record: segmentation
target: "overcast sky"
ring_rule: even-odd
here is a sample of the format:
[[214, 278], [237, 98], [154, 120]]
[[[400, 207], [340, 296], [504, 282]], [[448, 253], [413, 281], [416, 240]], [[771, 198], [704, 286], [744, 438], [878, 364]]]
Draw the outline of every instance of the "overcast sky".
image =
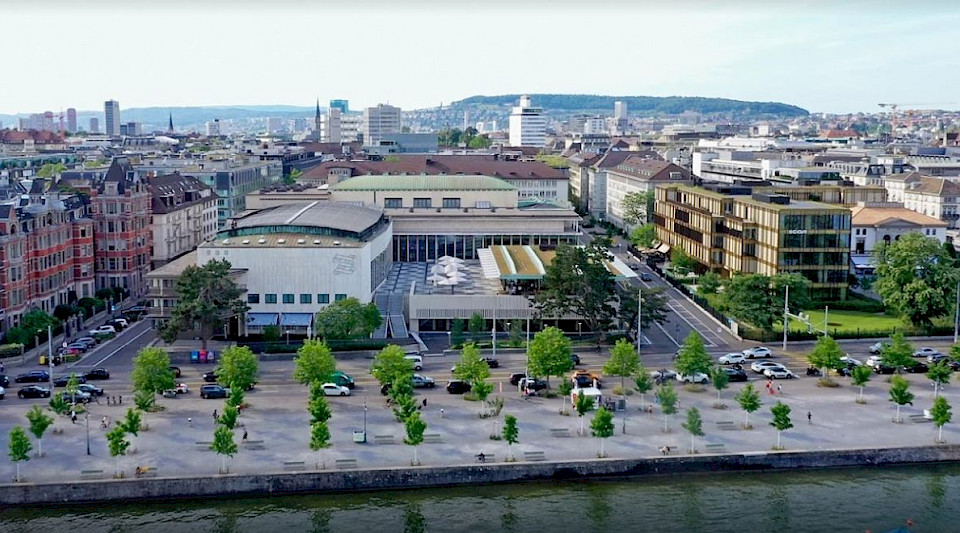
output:
[[118, 99], [122, 107], [257, 104], [309, 105], [334, 98], [348, 98], [353, 110], [383, 101], [409, 109], [434, 106], [477, 94], [536, 92], [624, 95], [684, 95], [787, 102], [818, 112], [878, 111], [877, 102], [893, 102], [916, 108], [960, 108], [960, 2], [943, 0], [889, 1], [643, 1], [581, 0], [528, 1], [348, 0], [341, 2], [188, 0], [0, 0], [0, 35], [6, 44], [0, 86], [0, 114], [64, 109], [101, 110], [104, 99]]

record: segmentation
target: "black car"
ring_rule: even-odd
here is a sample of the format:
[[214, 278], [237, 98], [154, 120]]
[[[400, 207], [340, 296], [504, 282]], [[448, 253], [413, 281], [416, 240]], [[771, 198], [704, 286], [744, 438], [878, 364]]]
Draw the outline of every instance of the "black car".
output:
[[87, 393], [91, 395], [91, 397], [98, 396], [103, 396], [104, 392], [104, 389], [87, 383], [82, 384], [78, 385], [78, 391]]
[[642, 281], [647, 282], [652, 282], [653, 278], [651, 274], [647, 273], [641, 273], [640, 277]]
[[492, 357], [484, 357], [483, 360], [487, 363], [490, 368], [498, 368], [499, 366], [499, 361], [496, 359]]
[[200, 391], [201, 398], [207, 399], [224, 398], [228, 397], [228, 390], [220, 385], [202, 385]]
[[[66, 375], [54, 378], [54, 387], [66, 387], [69, 381], [71, 376]], [[86, 383], [86, 379], [81, 375], [77, 375], [76, 378], [77, 383], [80, 384]]]
[[925, 373], [929, 371], [929, 367], [927, 364], [919, 362], [914, 362], [914, 364], [909, 366], [904, 367], [904, 370], [909, 373]]
[[730, 382], [739, 382], [748, 381], [748, 377], [746, 373], [741, 369], [732, 368], [726, 367], [722, 367], [722, 371], [727, 374]]
[[124, 329], [125, 327], [122, 322], [121, 322], [117, 320], [107, 320], [106, 324], [114, 327], [118, 333]]
[[546, 389], [548, 386], [546, 381], [541, 379], [528, 379], [523, 383], [525, 387], [533, 391], [538, 391]]
[[893, 367], [881, 364], [877, 364], [879, 365], [874, 366], [874, 371], [879, 374], [893, 374], [897, 370]]
[[514, 386], [518, 386], [519, 382], [526, 377], [526, 373], [512, 373], [509, 378], [509, 383]]
[[101, 368], [97, 368], [87, 372], [82, 376], [87, 380], [106, 380], [110, 378], [109, 372], [105, 369]]
[[170, 366], [168, 369], [172, 371], [175, 378], [180, 378], [181, 376], [181, 369], [178, 367], [174, 366]]
[[5, 387], [3, 388], [9, 387], [9, 380], [8, 376], [0, 374], [0, 387]]
[[51, 396], [51, 393], [49, 389], [35, 385], [31, 385], [22, 388], [18, 391], [17, 396], [22, 399], [27, 398], [47, 398]]
[[579, 356], [576, 354], [571, 354], [571, 360], [575, 366], [581, 364], [581, 360]]
[[218, 377], [215, 371], [209, 371], [203, 374], [203, 378], [204, 382], [210, 383], [214, 383], [218, 381]]
[[45, 371], [32, 371], [20, 375], [15, 378], [15, 383], [46, 382], [50, 380], [50, 375]]
[[446, 389], [450, 394], [463, 394], [471, 390], [471, 385], [465, 381], [459, 380], [453, 380], [448, 382]]

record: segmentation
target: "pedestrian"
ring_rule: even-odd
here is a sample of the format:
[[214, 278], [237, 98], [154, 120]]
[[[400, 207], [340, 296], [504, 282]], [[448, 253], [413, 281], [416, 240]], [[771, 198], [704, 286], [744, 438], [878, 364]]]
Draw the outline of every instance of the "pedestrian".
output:
[[427, 405], [427, 398], [424, 398], [422, 402], [422, 406], [425, 408]]
[[811, 424], [812, 426], [812, 412], [808, 411], [807, 416], [808, 420], [808, 424]]
[[442, 407], [440, 410], [440, 417], [443, 418], [444, 418], [444, 410]]
[[218, 411], [215, 409], [212, 414], [214, 422], [216, 423], [218, 419]]
[[122, 405], [122, 395], [119, 395], [118, 398], [118, 405]]
[[73, 424], [75, 424], [77, 419], [77, 415], [75, 411], [71, 411], [71, 420]]
[[782, 386], [783, 385], [779, 384], [777, 386], [777, 393], [778, 395], [782, 395]]
[[245, 429], [242, 436], [242, 441], [246, 441], [248, 436], [247, 430]]
[[102, 430], [106, 430], [108, 428], [109, 424], [106, 416], [103, 416], [101, 423], [101, 428]]
[[192, 427], [192, 417], [188, 417], [188, 425]]

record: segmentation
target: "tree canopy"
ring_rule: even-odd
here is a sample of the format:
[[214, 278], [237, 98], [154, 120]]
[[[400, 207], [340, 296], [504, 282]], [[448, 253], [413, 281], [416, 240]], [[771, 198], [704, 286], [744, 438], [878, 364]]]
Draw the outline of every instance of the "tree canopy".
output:
[[230, 275], [231, 264], [225, 259], [211, 261], [202, 266], [188, 266], [178, 278], [176, 286], [178, 297], [177, 305], [171, 310], [171, 317], [160, 330], [160, 336], [167, 344], [174, 342], [180, 333], [199, 328], [202, 347], [205, 351], [208, 338], [215, 332], [220, 330], [229, 318], [246, 312], [249, 308], [241, 297], [243, 292]]
[[298, 349], [295, 361], [295, 368], [293, 376], [297, 381], [304, 385], [321, 384], [329, 381], [336, 370], [336, 361], [326, 343], [319, 340], [309, 339]]
[[876, 248], [874, 256], [876, 263], [876, 278], [872, 287], [881, 297], [888, 308], [916, 326], [930, 327], [934, 318], [942, 316], [953, 310], [958, 273], [954, 258], [947, 253], [937, 240], [918, 233], [908, 233], [892, 243], [880, 243]]
[[702, 338], [696, 331], [692, 331], [687, 337], [676, 358], [675, 366], [678, 373], [685, 376], [689, 376], [698, 373], [709, 374], [713, 362], [707, 353]]
[[251, 388], [256, 382], [259, 367], [257, 357], [247, 346], [231, 346], [222, 352], [216, 372], [219, 380], [232, 388], [237, 388], [244, 390]]
[[795, 314], [810, 307], [811, 301], [809, 297], [810, 281], [797, 274], [778, 274], [772, 277], [758, 274], [733, 275], [724, 282], [721, 303], [721, 307], [732, 316], [766, 330], [771, 330], [774, 323], [782, 320], [784, 307], [785, 287], [789, 285], [789, 310]]
[[[809, 362], [812, 366], [823, 369], [830, 369], [834, 370], [840, 368], [841, 364], [841, 359], [844, 355], [844, 352], [840, 345], [832, 338], [826, 335], [822, 335], [817, 341], [813, 349], [807, 356]], [[825, 377], [827, 372], [824, 372]]]
[[380, 312], [375, 303], [361, 304], [359, 300], [351, 297], [333, 303], [316, 314], [316, 326], [318, 335], [325, 340], [355, 339], [367, 337], [381, 325], [382, 319]]
[[531, 375], [548, 379], [552, 376], [561, 376], [574, 367], [571, 358], [571, 342], [558, 328], [548, 327], [536, 333], [530, 343], [528, 354], [528, 370]]
[[377, 354], [371, 367], [371, 372], [381, 385], [397, 382], [404, 381], [408, 382], [414, 371], [412, 361], [405, 358], [405, 352], [401, 347], [394, 345], [388, 345]]
[[154, 347], [146, 347], [139, 351], [133, 362], [134, 366], [131, 377], [134, 390], [154, 394], [160, 393], [164, 390], [174, 389], [174, 378], [173, 373], [170, 369], [170, 360], [169, 355], [165, 350]]
[[625, 195], [621, 201], [622, 217], [627, 224], [633, 226], [647, 221], [647, 192], [633, 192]]
[[915, 363], [912, 355], [914, 351], [913, 347], [903, 334], [898, 332], [891, 336], [891, 341], [889, 345], [883, 345], [881, 349], [881, 361], [883, 365], [894, 368], [898, 373], [902, 368], [911, 366]]
[[650, 223], [635, 227], [630, 233], [630, 239], [633, 245], [639, 248], [652, 248], [654, 242], [657, 238], [655, 227]]
[[625, 339], [619, 339], [611, 350], [609, 358], [603, 366], [603, 374], [621, 377], [621, 389], [624, 389], [624, 379], [635, 374], [640, 367], [640, 363], [639, 356], [631, 343]]

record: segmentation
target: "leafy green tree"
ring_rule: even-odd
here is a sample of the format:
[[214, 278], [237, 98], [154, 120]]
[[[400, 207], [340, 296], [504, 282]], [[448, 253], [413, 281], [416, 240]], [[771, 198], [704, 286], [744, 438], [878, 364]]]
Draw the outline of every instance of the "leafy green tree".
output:
[[774, 323], [782, 320], [786, 287], [789, 286], [789, 308], [792, 313], [796, 314], [811, 306], [809, 295], [811, 283], [805, 278], [797, 274], [781, 274], [771, 277], [758, 274], [747, 274], [745, 275], [734, 275], [723, 283], [721, 306], [736, 318], [766, 330], [771, 330]]
[[221, 461], [220, 473], [227, 473], [226, 458], [231, 457], [238, 452], [238, 447], [234, 439], [234, 434], [232, 430], [223, 425], [217, 425], [214, 432], [214, 437], [211, 446], [211, 450], [221, 456]]
[[891, 341], [889, 345], [884, 345], [881, 349], [881, 361], [883, 365], [896, 369], [897, 373], [901, 372], [903, 368], [912, 366], [915, 363], [912, 355], [914, 351], [913, 347], [903, 334], [898, 332], [891, 336]]
[[142, 428], [142, 418], [140, 412], [132, 408], [128, 408], [124, 419], [119, 423], [125, 432], [137, 437]]
[[879, 243], [875, 249], [876, 277], [873, 288], [882, 298], [886, 307], [918, 327], [931, 327], [933, 319], [944, 315], [953, 309], [958, 272], [953, 258], [947, 253], [936, 239], [927, 237], [919, 233], [908, 233], [892, 243]]
[[310, 386], [314, 384], [322, 384], [330, 381], [336, 369], [336, 362], [331, 351], [324, 341], [309, 339], [298, 349], [293, 377], [302, 384]]
[[493, 389], [493, 385], [485, 381], [478, 381], [471, 387], [471, 391], [479, 402], [481, 402], [481, 404], [487, 400], [488, 396], [492, 393]]
[[573, 365], [571, 358], [571, 342], [558, 328], [548, 327], [536, 333], [530, 343], [528, 351], [528, 368], [531, 375], [546, 378], [548, 383], [551, 376], [560, 376], [572, 369]]
[[324, 421], [314, 421], [311, 425], [311, 436], [309, 444], [311, 450], [318, 452], [318, 469], [324, 469], [325, 465], [323, 459], [322, 450], [330, 446], [330, 441], [331, 437], [327, 423]]
[[474, 343], [468, 343], [462, 348], [461, 360], [454, 367], [454, 376], [459, 379], [468, 382], [473, 386], [483, 381], [489, 377], [490, 373], [489, 365], [485, 362], [481, 356], [480, 351]]
[[131, 376], [134, 391], [141, 391], [152, 394], [158, 394], [164, 390], [171, 389], [175, 386], [173, 373], [170, 369], [170, 360], [169, 355], [165, 350], [154, 347], [146, 347], [139, 351], [133, 362], [134, 366]]
[[669, 382], [657, 388], [656, 397], [661, 407], [664, 419], [664, 432], [669, 432], [668, 415], [674, 415], [677, 411], [678, 396], [677, 392]]
[[608, 409], [598, 409], [591, 422], [591, 434], [600, 440], [600, 448], [598, 457], [602, 458], [606, 456], [604, 449], [604, 444], [605, 440], [613, 435], [615, 430], [613, 419], [613, 414]]
[[952, 376], [952, 369], [944, 363], [942, 362], [930, 366], [929, 370], [926, 374], [927, 378], [935, 385], [935, 397], [939, 397], [940, 388], [949, 383]]
[[405, 352], [401, 347], [394, 345], [388, 345], [377, 354], [371, 367], [371, 373], [378, 381], [382, 385], [393, 383], [397, 381], [409, 381], [414, 372], [412, 361], [405, 358]]
[[323, 391], [321, 383], [313, 383], [311, 386], [307, 409], [311, 417], [311, 423], [320, 422], [327, 422], [332, 415], [332, 413]]
[[697, 373], [708, 374], [712, 365], [712, 361], [710, 357], [707, 353], [701, 337], [696, 331], [692, 331], [685, 340], [676, 359], [675, 365], [677, 373], [686, 376], [691, 376]]
[[510, 460], [513, 460], [512, 446], [519, 442], [519, 430], [516, 416], [507, 413], [504, 417], [504, 422], [501, 434], [502, 438], [507, 442]]
[[450, 342], [453, 347], [462, 346], [465, 341], [465, 337], [464, 333], [465, 329], [464, 320], [457, 318], [452, 321], [451, 330]]
[[565, 406], [567, 398], [569, 397], [574, 387], [572, 381], [568, 380], [561, 380], [557, 388], [557, 391], [561, 396], [562, 403], [560, 413], [566, 413], [567, 411]]
[[820, 368], [825, 379], [827, 379], [829, 369], [836, 370], [842, 366], [841, 358], [844, 356], [844, 352], [840, 345], [832, 338], [826, 335], [819, 337], [812, 351], [808, 354], [807, 359], [812, 366]]
[[[655, 323], [662, 324], [667, 320], [667, 300], [664, 288], [641, 289], [642, 307], [642, 315], [639, 319], [644, 330]], [[619, 312], [618, 316], [623, 329], [636, 330], [638, 306], [637, 301], [637, 294], [633, 288], [627, 288], [619, 284], [615, 290], [619, 304]]]
[[631, 342], [625, 339], [619, 339], [611, 350], [609, 359], [604, 365], [602, 369], [604, 374], [614, 376], [619, 376], [621, 380], [621, 390], [625, 391], [624, 378], [635, 374], [640, 365], [639, 357]]
[[65, 414], [70, 410], [70, 405], [63, 398], [62, 394], [53, 394], [49, 402], [50, 407], [52, 411], [59, 415]]
[[717, 293], [722, 284], [722, 281], [719, 275], [715, 272], [709, 271], [700, 276], [697, 282], [697, 292], [704, 295]]
[[233, 389], [249, 390], [256, 382], [259, 368], [257, 357], [247, 346], [231, 346], [222, 352], [216, 372], [219, 380], [227, 384]]
[[116, 459], [116, 466], [115, 477], [122, 477], [122, 470], [120, 465], [121, 457], [126, 455], [127, 450], [131, 444], [126, 438], [126, 432], [122, 425], [118, 424], [106, 434], [108, 445], [110, 455]]
[[36, 176], [43, 178], [48, 178], [58, 176], [63, 172], [67, 170], [67, 166], [62, 163], [58, 162], [59, 163], [45, 163], [38, 172]]
[[225, 402], [226, 405], [235, 407], [239, 408], [244, 405], [245, 401], [245, 394], [243, 389], [239, 387], [231, 387], [229, 390], [229, 394]]
[[20, 463], [30, 459], [29, 454], [32, 448], [29, 438], [24, 430], [21, 426], [17, 425], [11, 429], [9, 434], [8, 451], [8, 455], [16, 467], [16, 473], [15, 482], [22, 482], [20, 471]]
[[584, 418], [585, 414], [594, 408], [594, 399], [584, 394], [578, 394], [575, 401], [573, 403], [574, 408], [577, 412], [580, 420], [580, 427], [578, 433], [580, 436], [584, 435]]
[[76, 374], [72, 372], [68, 380], [65, 389], [68, 394], [75, 399], [78, 391], [79, 382]]
[[932, 417], [934, 425], [938, 427], [938, 434], [937, 443], [943, 443], [942, 431], [945, 424], [950, 422], [952, 418], [951, 407], [945, 397], [941, 396], [937, 396], [934, 401], [930, 413]]
[[[49, 327], [56, 328], [61, 322], [54, 317], [39, 309], [34, 309], [22, 315], [19, 327], [29, 334], [28, 341], [37, 335], [45, 336]], [[27, 342], [19, 342], [25, 344]]]
[[271, 342], [275, 342], [280, 340], [282, 336], [281, 330], [279, 326], [275, 325], [268, 325], [263, 328], [262, 334], [264, 341]]
[[909, 382], [901, 376], [895, 375], [890, 379], [891, 387], [889, 391], [890, 398], [888, 399], [897, 405], [897, 411], [894, 421], [897, 423], [903, 422], [900, 416], [900, 410], [903, 405], [912, 404], [914, 397], [913, 393], [909, 392]]
[[399, 402], [401, 398], [407, 397], [412, 400], [414, 391], [413, 388], [412, 381], [407, 379], [400, 379], [392, 383], [388, 389], [388, 397], [395, 402]]
[[859, 393], [857, 401], [859, 403], [864, 403], [863, 396], [863, 389], [872, 376], [872, 372], [870, 368], [864, 365], [860, 365], [853, 368], [851, 372], [851, 379], [853, 384], [859, 388]]
[[48, 428], [54, 423], [54, 418], [47, 415], [39, 406], [35, 405], [26, 413], [26, 417], [29, 423], [29, 430], [38, 441], [38, 456], [43, 457], [42, 444], [42, 438]]
[[468, 326], [472, 341], [478, 340], [486, 332], [486, 323], [483, 314], [475, 311], [470, 317]]
[[227, 260], [213, 260], [202, 266], [187, 266], [177, 280], [176, 289], [178, 297], [177, 304], [171, 311], [171, 317], [160, 330], [160, 337], [169, 344], [175, 341], [179, 334], [198, 328], [202, 349], [207, 350], [207, 341], [212, 334], [222, 330], [224, 323], [232, 317], [243, 314], [249, 309], [242, 297], [243, 292], [230, 275], [231, 265]]
[[734, 398], [745, 412], [745, 419], [744, 428], [748, 429], [752, 427], [749, 422], [749, 415], [759, 409], [762, 404], [762, 401], [758, 392], [754, 387], [752, 383], [748, 383]]
[[426, 424], [421, 418], [419, 412], [414, 412], [404, 420], [404, 424], [406, 432], [405, 443], [413, 447], [414, 452], [413, 465], [420, 465], [418, 457], [417, 447], [423, 442]]
[[404, 423], [409, 418], [417, 412], [417, 405], [412, 395], [406, 394], [403, 395], [399, 395], [393, 398], [394, 405], [393, 410], [397, 422]]
[[379, 310], [373, 302], [363, 304], [356, 298], [351, 297], [332, 303], [316, 314], [316, 326], [318, 335], [325, 340], [333, 340], [366, 338], [382, 324], [382, 318]]
[[640, 408], [644, 410], [644, 395], [654, 388], [653, 381], [646, 369], [641, 365], [634, 375], [634, 386], [640, 397]]
[[954, 344], [950, 349], [948, 354], [951, 360], [955, 362], [960, 362], [960, 344]]
[[721, 401], [721, 396], [722, 390], [728, 387], [730, 377], [721, 366], [716, 366], [711, 370], [710, 377], [711, 381], [714, 387], [717, 391], [717, 406], [725, 406]]
[[643, 223], [647, 220], [647, 205], [644, 192], [633, 192], [625, 195], [621, 201], [622, 218], [624, 222], [631, 226]]
[[782, 449], [781, 442], [781, 433], [784, 431], [793, 427], [790, 417], [791, 410], [789, 406], [778, 401], [775, 405], [771, 407], [771, 411], [773, 418], [769, 425], [773, 426], [777, 431], [777, 440], [776, 449]]
[[639, 248], [652, 248], [655, 240], [657, 240], [657, 236], [655, 226], [648, 223], [634, 228], [630, 234], [630, 239], [633, 245]]
[[687, 410], [686, 422], [682, 426], [691, 434], [691, 444], [690, 453], [696, 453], [695, 442], [695, 438], [704, 436], [702, 425], [702, 418], [699, 410], [695, 407], [692, 407]]
[[230, 405], [226, 405], [221, 414], [217, 420], [218, 424], [226, 427], [231, 430], [233, 430], [237, 427], [239, 412], [236, 406]]
[[671, 252], [671, 269], [679, 275], [686, 275], [695, 270], [699, 266], [699, 262], [694, 258], [687, 254], [685, 251], [678, 247], [674, 247]]
[[134, 396], [134, 405], [143, 412], [150, 411], [155, 405], [156, 397], [154, 393], [146, 391], [135, 391]]

